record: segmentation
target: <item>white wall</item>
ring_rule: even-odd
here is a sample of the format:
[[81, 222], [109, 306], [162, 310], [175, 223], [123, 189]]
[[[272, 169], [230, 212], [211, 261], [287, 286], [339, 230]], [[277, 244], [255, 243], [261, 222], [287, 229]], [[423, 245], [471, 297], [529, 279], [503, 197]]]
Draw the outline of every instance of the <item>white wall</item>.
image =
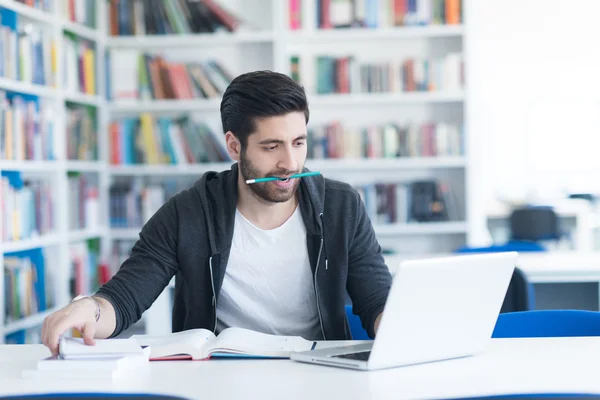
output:
[[600, 147], [597, 140], [600, 136], [600, 47], [599, 0], [464, 0], [467, 23], [466, 41], [468, 100], [467, 121], [471, 135], [476, 135], [471, 144], [472, 160], [478, 167], [472, 180], [477, 186], [476, 208], [498, 196], [519, 199], [534, 191], [540, 196], [557, 195], [567, 190], [580, 191], [600, 191]]

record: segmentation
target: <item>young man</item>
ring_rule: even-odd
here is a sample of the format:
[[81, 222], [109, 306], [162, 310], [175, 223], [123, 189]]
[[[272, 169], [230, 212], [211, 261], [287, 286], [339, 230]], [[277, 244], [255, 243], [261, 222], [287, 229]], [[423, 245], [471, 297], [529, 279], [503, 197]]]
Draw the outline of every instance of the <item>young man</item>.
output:
[[248, 179], [272, 176], [287, 177], [303, 171], [307, 155], [308, 104], [303, 88], [286, 75], [268, 71], [259, 71], [242, 75], [233, 80], [223, 96], [220, 110], [228, 152], [236, 162], [228, 171], [205, 173], [193, 186], [170, 199], [144, 226], [130, 256], [111, 280], [92, 297], [79, 296], [67, 306], [45, 318], [42, 336], [43, 342], [53, 353], [57, 353], [59, 336], [71, 328], [80, 329], [87, 344], [94, 344], [94, 338], [114, 337], [137, 321], [161, 293], [175, 274], [176, 280], [172, 325], [173, 332], [195, 328], [205, 328], [217, 333], [225, 327], [236, 326], [267, 333], [302, 336], [314, 340], [351, 340], [345, 313], [346, 293], [350, 296], [355, 311], [370, 336], [374, 336], [391, 284], [391, 277], [364, 206], [357, 192], [347, 184], [328, 179], [321, 175], [278, 181], [247, 184]]

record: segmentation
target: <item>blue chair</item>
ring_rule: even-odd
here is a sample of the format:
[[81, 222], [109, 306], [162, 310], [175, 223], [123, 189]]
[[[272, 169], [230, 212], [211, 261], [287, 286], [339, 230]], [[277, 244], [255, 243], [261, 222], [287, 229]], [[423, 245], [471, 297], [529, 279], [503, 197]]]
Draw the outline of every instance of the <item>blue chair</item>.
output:
[[494, 338], [550, 337], [595, 336], [600, 336], [600, 312], [580, 310], [535, 310], [533, 311], [516, 312], [500, 314], [497, 320], [492, 336]]
[[371, 340], [366, 331], [362, 326], [361, 321], [359, 317], [353, 314], [352, 309], [352, 305], [348, 303], [345, 307], [347, 317], [353, 341], [354, 340]]
[[543, 252], [548, 250], [541, 245], [535, 242], [524, 241], [516, 240], [511, 240], [506, 243], [480, 247], [474, 247], [466, 246], [459, 248], [454, 251], [457, 253], [483, 253], [506, 252], [516, 251], [517, 252]]

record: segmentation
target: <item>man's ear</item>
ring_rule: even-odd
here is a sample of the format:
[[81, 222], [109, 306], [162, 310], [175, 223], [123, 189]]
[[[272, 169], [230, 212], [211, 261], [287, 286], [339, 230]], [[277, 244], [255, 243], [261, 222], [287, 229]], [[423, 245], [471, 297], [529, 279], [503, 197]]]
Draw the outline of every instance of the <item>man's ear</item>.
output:
[[225, 136], [226, 142], [226, 146], [229, 154], [234, 161], [240, 161], [241, 155], [241, 144], [239, 141], [231, 131], [228, 131]]

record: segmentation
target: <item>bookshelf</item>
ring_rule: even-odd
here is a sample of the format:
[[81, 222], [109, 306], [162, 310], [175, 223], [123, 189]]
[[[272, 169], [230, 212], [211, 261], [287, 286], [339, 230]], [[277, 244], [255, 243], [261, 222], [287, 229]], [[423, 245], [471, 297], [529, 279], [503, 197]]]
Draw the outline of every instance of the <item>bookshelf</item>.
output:
[[[360, 55], [359, 62], [370, 68], [384, 68], [387, 63], [401, 69], [403, 59], [426, 60], [442, 60], [449, 54], [462, 54], [465, 24], [395, 26], [388, 21], [376, 27], [360, 28], [321, 29], [317, 26], [318, 0], [218, 0], [220, 4], [247, 23], [234, 32], [115, 35], [110, 16], [114, 11], [108, 2], [96, 2], [95, 27], [89, 27], [65, 17], [64, 10], [39, 11], [10, 0], [0, 0], [0, 6], [16, 12], [33, 23], [47, 27], [60, 39], [63, 31], [95, 44], [96, 94], [83, 94], [61, 85], [39, 85], [0, 77], [0, 89], [35, 95], [49, 99], [56, 107], [56, 160], [28, 161], [0, 160], [0, 170], [14, 170], [51, 181], [56, 203], [57, 228], [51, 235], [12, 243], [0, 243], [3, 252], [40, 247], [49, 251], [56, 283], [53, 289], [56, 308], [69, 301], [70, 254], [73, 244], [99, 237], [103, 260], [115, 267], [126, 254], [114, 254], [128, 249], [128, 243], [137, 240], [140, 226], [115, 226], [111, 213], [113, 190], [118, 185], [139, 185], [152, 188], [172, 181], [177, 182], [162, 194], [162, 199], [197, 179], [204, 171], [229, 169], [230, 163], [219, 161], [165, 165], [160, 163], [148, 165], [114, 160], [113, 131], [124, 120], [132, 121], [150, 115], [154, 124], [162, 117], [171, 124], [181, 113], [190, 115], [193, 123], [206, 123], [211, 131], [220, 134], [219, 94], [205, 98], [197, 94], [183, 98], [155, 98], [146, 87], [139, 96], [121, 96], [119, 91], [138, 90], [138, 60], [145, 54], [148, 69], [158, 55], [168, 64], [190, 64], [212, 60], [219, 62], [233, 75], [259, 69], [270, 69], [297, 76], [307, 90], [311, 112], [310, 129], [317, 131], [330, 123], [343, 121], [343, 135], [390, 123], [408, 131], [419, 133], [421, 124], [448, 124], [444, 129], [461, 125], [461, 152], [433, 155], [413, 154], [409, 157], [377, 157], [308, 159], [306, 166], [329, 177], [346, 181], [359, 188], [381, 182], [391, 184], [437, 179], [450, 186], [458, 217], [448, 221], [421, 222], [407, 221], [376, 222], [385, 216], [373, 216], [376, 232], [384, 248], [415, 253], [447, 252], [468, 242], [471, 231], [470, 215], [467, 209], [473, 190], [469, 181], [470, 160], [469, 147], [470, 133], [464, 128], [467, 96], [463, 85], [450, 85], [442, 90], [381, 90], [377, 92], [319, 93], [318, 59], [324, 56], [339, 58]], [[69, 160], [64, 150], [67, 102], [96, 109], [98, 160]], [[98, 189], [99, 221], [92, 227], [69, 228], [69, 171], [76, 171], [91, 177]], [[170, 330], [168, 289], [143, 316], [146, 332], [156, 334]], [[39, 324], [44, 314], [40, 313], [27, 319], [7, 325], [1, 316], [0, 341], [4, 340], [4, 334]], [[68, 51], [59, 39], [56, 49], [58, 55], [57, 76], [63, 76], [63, 55]], [[302, 23], [291, 22], [290, 8], [301, 7]], [[148, 215], [160, 202], [160, 192], [154, 202], [148, 202], [140, 213]], [[291, 64], [292, 56], [300, 59], [297, 69]], [[119, 71], [120, 80], [113, 81], [115, 71]], [[371, 9], [369, 16], [372, 22], [375, 15]], [[456, 65], [448, 70], [456, 73]]]
[[[246, 21], [251, 28], [230, 32], [139, 36], [135, 35], [113, 36], [107, 39], [107, 48], [157, 54], [174, 63], [183, 63], [218, 58], [234, 75], [256, 69], [270, 69], [298, 76], [308, 92], [311, 115], [309, 128], [316, 129], [333, 121], [343, 121], [349, 131], [391, 121], [401, 124], [418, 124], [430, 121], [464, 125], [467, 96], [463, 85], [450, 85], [442, 90], [383, 91], [375, 93], [318, 93], [315, 64], [318, 57], [324, 55], [339, 57], [357, 54], [366, 61], [388, 62], [382, 54], [397, 54], [395, 61], [399, 66], [403, 57], [441, 59], [449, 53], [463, 53], [464, 24], [394, 26], [390, 23], [374, 28], [321, 29], [316, 25], [317, 6], [323, 3], [316, 0], [291, 1], [261, 0], [248, 1], [222, 0], [221, 4]], [[376, 232], [383, 246], [394, 250], [420, 253], [447, 252], [468, 242], [471, 229], [466, 210], [472, 188], [468, 185], [470, 161], [467, 130], [462, 130], [461, 152], [434, 156], [309, 159], [306, 164], [310, 169], [322, 171], [324, 175], [346, 181], [358, 187], [378, 181], [389, 182], [410, 182], [414, 180], [440, 179], [452, 187], [460, 216], [455, 220], [423, 223], [413, 222], [374, 223]], [[211, 122], [215, 132], [219, 133], [219, 96], [213, 98], [171, 99], [117, 99], [109, 102], [107, 110], [111, 118], [125, 118], [147, 113], [155, 115], [170, 116], [180, 113], [190, 113]], [[221, 170], [229, 168], [229, 162], [179, 165], [108, 165], [109, 175], [116, 180], [140, 180], [155, 182], [177, 178], [191, 181], [207, 170]], [[168, 288], [145, 315], [148, 330], [156, 334], [168, 332], [169, 292]], [[110, 230], [110, 238], [126, 252], [130, 244], [138, 238], [139, 229], [135, 227], [115, 227]], [[302, 22], [295, 30], [290, 27], [290, 8], [301, 7]], [[294, 56], [301, 58], [296, 70], [289, 64]], [[192, 54], [199, 49], [200, 55]]]
[[[101, 28], [105, 22], [100, 13], [90, 27], [60, 8], [61, 2], [48, 2], [55, 7], [47, 10], [37, 9], [13, 0], [0, 0], [0, 12], [2, 16], [0, 90], [2, 97], [0, 112], [2, 119], [0, 142], [0, 171], [3, 177], [0, 198], [0, 264], [4, 267], [0, 279], [0, 311], [0, 343], [40, 342], [39, 332], [44, 318], [68, 303], [72, 297], [73, 266], [81, 261], [88, 263], [92, 253], [86, 253], [88, 241], [107, 247], [108, 231], [101, 205], [107, 202], [106, 191], [108, 180], [104, 149], [98, 135], [103, 129], [106, 107], [101, 69], [106, 38]], [[93, 203], [90, 196], [81, 201], [71, 193], [68, 187], [82, 176], [94, 183], [98, 198]], [[93, 119], [80, 119], [82, 110], [93, 110]], [[10, 39], [18, 44], [18, 59], [11, 51]], [[24, 108], [18, 109], [16, 98], [23, 98]], [[90, 1], [79, 1], [78, 6], [90, 7]], [[38, 112], [25, 113], [28, 103]], [[80, 219], [73, 221], [74, 209]], [[4, 124], [9, 120], [13, 122], [10, 127]], [[97, 2], [100, 11], [104, 2]], [[83, 247], [84, 253], [74, 251]], [[17, 218], [6, 218], [9, 213]], [[85, 257], [76, 262], [74, 257]]]

